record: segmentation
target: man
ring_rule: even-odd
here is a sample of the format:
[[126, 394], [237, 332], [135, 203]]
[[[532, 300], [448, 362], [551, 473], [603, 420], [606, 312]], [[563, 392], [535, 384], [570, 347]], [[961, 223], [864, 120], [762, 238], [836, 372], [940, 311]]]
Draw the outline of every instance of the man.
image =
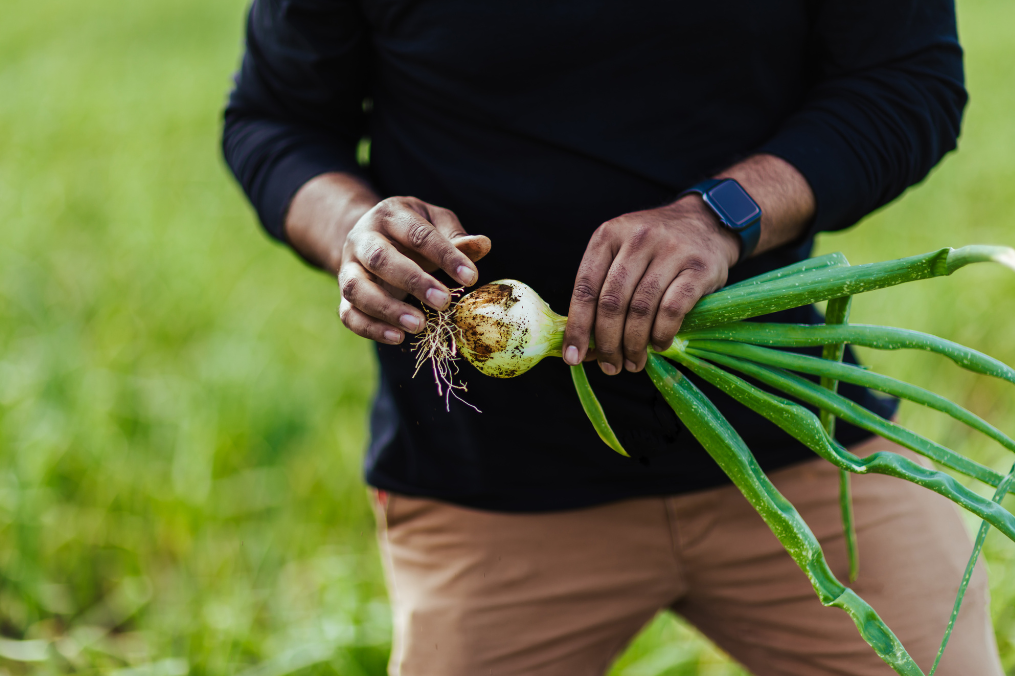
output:
[[[225, 115], [224, 154], [269, 232], [339, 279], [342, 323], [376, 343], [382, 374], [373, 412], [365, 478], [377, 491], [383, 548], [395, 618], [392, 674], [600, 674], [642, 625], [666, 606], [683, 615], [756, 674], [890, 674], [841, 611], [823, 608], [778, 542], [641, 374], [649, 346], [666, 346], [697, 299], [727, 284], [807, 257], [817, 232], [845, 228], [917, 182], [954, 146], [966, 97], [953, 6], [949, 0], [678, 3], [255, 0], [249, 18], [246, 55]], [[426, 378], [415, 379], [407, 338], [424, 325], [423, 306], [447, 308], [452, 288], [508, 277], [522, 279], [569, 317], [564, 358], [571, 365], [594, 357], [602, 370], [589, 376], [621, 441], [636, 459], [623, 459], [601, 444], [580, 408], [566, 369], [551, 361], [514, 380], [489, 380], [468, 369], [468, 400], [483, 413], [453, 402], [449, 413]], [[964, 562], [967, 539], [950, 504], [899, 481], [865, 477], [855, 485], [863, 573], [855, 589], [880, 612], [922, 666], [929, 668]], [[702, 385], [824, 543], [835, 573], [846, 576], [834, 470], [769, 423]], [[981, 571], [939, 674], [1000, 674]], [[723, 184], [741, 204], [761, 209], [760, 228], [737, 233], [702, 199], [709, 178], [735, 178]], [[838, 440], [863, 454], [887, 443], [840, 422]], [[842, 392], [887, 417], [895, 407], [856, 387]], [[767, 321], [820, 322], [813, 308], [768, 316]], [[362, 136], [371, 138], [368, 168], [355, 161]]]

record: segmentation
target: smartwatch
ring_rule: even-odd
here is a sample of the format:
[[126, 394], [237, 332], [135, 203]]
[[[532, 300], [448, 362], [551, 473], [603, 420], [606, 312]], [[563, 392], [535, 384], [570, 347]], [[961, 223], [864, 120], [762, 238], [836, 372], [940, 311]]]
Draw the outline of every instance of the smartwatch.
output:
[[741, 244], [738, 263], [746, 259], [756, 249], [760, 236], [762, 210], [735, 179], [710, 179], [703, 181], [680, 193], [678, 199], [689, 194], [698, 194], [716, 215], [722, 224], [737, 236]]

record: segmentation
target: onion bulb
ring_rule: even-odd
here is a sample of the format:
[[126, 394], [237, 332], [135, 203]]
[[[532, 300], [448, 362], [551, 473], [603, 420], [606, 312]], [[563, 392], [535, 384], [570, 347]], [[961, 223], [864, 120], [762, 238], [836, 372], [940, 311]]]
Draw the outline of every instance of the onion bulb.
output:
[[454, 338], [459, 351], [469, 362], [485, 375], [502, 378], [517, 376], [529, 370], [542, 359], [549, 356], [561, 357], [566, 318], [552, 311], [545, 301], [529, 286], [516, 280], [504, 279], [487, 284], [462, 297], [454, 307], [451, 320], [457, 329]]

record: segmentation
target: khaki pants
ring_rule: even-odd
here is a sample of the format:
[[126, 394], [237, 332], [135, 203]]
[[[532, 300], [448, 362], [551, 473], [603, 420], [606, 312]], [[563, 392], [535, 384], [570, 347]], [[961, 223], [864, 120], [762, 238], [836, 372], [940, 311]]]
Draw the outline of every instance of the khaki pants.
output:
[[[822, 607], [806, 578], [736, 487], [729, 486], [679, 496], [636, 499], [579, 510], [534, 514], [498, 513], [467, 509], [432, 500], [385, 494], [376, 495], [380, 537], [394, 613], [394, 643], [389, 673], [398, 676], [590, 676], [603, 674], [634, 635], [662, 608], [680, 614], [756, 676], [891, 675], [895, 673], [873, 653], [844, 611]], [[880, 614], [925, 672], [930, 671], [972, 545], [954, 506], [944, 498], [900, 479], [880, 476], [854, 476], [853, 484], [860, 556], [860, 577], [852, 587]], [[775, 471], [770, 478], [799, 511], [819, 539], [834, 573], [847, 583], [848, 567], [839, 513], [837, 470], [821, 459]], [[978, 566], [937, 676], [1002, 676], [989, 617], [986, 576]], [[879, 449], [910, 453], [878, 438], [852, 450], [861, 456]]]

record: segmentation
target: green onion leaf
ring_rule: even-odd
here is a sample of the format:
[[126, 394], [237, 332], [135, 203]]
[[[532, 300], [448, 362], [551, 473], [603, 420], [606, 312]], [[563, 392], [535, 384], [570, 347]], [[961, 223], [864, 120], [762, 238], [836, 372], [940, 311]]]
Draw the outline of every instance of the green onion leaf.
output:
[[[771, 421], [819, 455], [841, 469], [858, 474], [881, 474], [903, 479], [931, 490], [949, 499], [988, 522], [1015, 542], [1015, 517], [995, 502], [986, 499], [943, 472], [927, 468], [899, 454], [887, 451], [878, 451], [864, 458], [852, 454], [835, 441], [812, 412], [800, 405], [769, 393], [714, 365], [686, 353], [680, 353], [673, 358], [704, 380]], [[1001, 483], [1007, 488], [1010, 484], [1007, 477]]]
[[[985, 520], [979, 528], [972, 552], [966, 567], [943, 638], [929, 676], [934, 676], [951, 635], [963, 600], [985, 540], [990, 524]], [[1015, 478], [1015, 465], [1013, 465], [1009, 473], [994, 494], [992, 501], [998, 503], [1007, 493]]]
[[613, 450], [626, 457], [631, 457], [624, 449], [607, 421], [604, 410], [595, 395], [587, 378], [583, 364], [570, 366], [575, 387], [584, 410], [602, 440]]
[[824, 377], [833, 377], [842, 381], [870, 388], [912, 401], [944, 413], [991, 438], [1009, 450], [1015, 453], [1015, 441], [973, 413], [943, 397], [922, 388], [870, 370], [847, 364], [829, 362], [824, 359], [729, 341], [695, 341], [688, 342], [688, 347], [730, 355], [766, 365]]
[[1015, 269], [1015, 251], [1005, 247], [976, 245], [955, 249], [947, 248], [921, 255], [895, 260], [855, 266], [823, 267], [751, 285], [731, 287], [702, 298], [683, 320], [682, 327], [686, 331], [712, 327], [744, 319], [834, 298], [853, 295], [917, 280], [948, 275], [966, 265], [979, 262], [996, 262]]
[[868, 604], [837, 580], [828, 565], [817, 539], [792, 504], [781, 495], [764, 473], [742, 439], [704, 394], [674, 367], [659, 356], [649, 355], [646, 369], [653, 382], [680, 419], [759, 513], [790, 555], [807, 576], [823, 605], [839, 607], [850, 615], [862, 636], [881, 658], [899, 674], [906, 676], [924, 676], [922, 672], [893, 633]]
[[885, 420], [856, 403], [837, 394], [833, 394], [806, 379], [787, 372], [726, 355], [697, 349], [687, 349], [688, 353], [742, 372], [754, 378], [816, 407], [827, 409], [843, 420], [900, 444], [936, 462], [994, 487], [1001, 485], [1003, 477], [990, 469], [892, 422]]
[[833, 267], [848, 267], [849, 263], [844, 254], [840, 252], [836, 252], [811, 258], [749, 278], [740, 282], [724, 287], [723, 291], [753, 286], [766, 282], [780, 279], [812, 270]]
[[[849, 472], [840, 468], [839, 479], [840, 509], [849, 563], [849, 582], [855, 582], [859, 573], [859, 557], [851, 488], [851, 480]], [[827, 325], [841, 325], [847, 323], [851, 307], [852, 296], [829, 299], [824, 320]], [[821, 359], [838, 363], [842, 361], [845, 351], [845, 343], [837, 343], [824, 345]], [[819, 413], [821, 422], [830, 437], [834, 439], [836, 418], [831, 412], [821, 409]], [[834, 393], [838, 390], [838, 379], [822, 375], [820, 382], [821, 386]]]
[[928, 334], [906, 329], [873, 325], [851, 324], [831, 326], [823, 325], [765, 323], [744, 322], [709, 329], [678, 334], [677, 341], [698, 340], [729, 340], [759, 345], [782, 347], [799, 347], [824, 345], [839, 342], [883, 350], [920, 349], [946, 356], [960, 366], [974, 372], [999, 378], [1015, 384], [1015, 370], [998, 360], [959, 344]]

